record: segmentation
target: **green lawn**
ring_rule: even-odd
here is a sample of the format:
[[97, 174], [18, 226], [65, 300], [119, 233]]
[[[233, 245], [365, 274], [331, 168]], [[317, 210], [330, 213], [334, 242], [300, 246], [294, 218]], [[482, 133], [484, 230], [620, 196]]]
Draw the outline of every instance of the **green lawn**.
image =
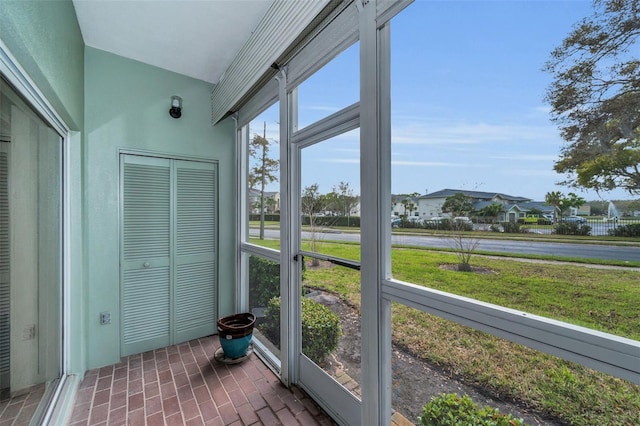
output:
[[[571, 425], [640, 425], [640, 387], [624, 381], [445, 320], [405, 306], [395, 305], [393, 309], [393, 338], [395, 343], [403, 346], [416, 355], [440, 366], [452, 374], [507, 398], [521, 401], [528, 406], [546, 411]], [[597, 269], [576, 265], [555, 265], [539, 263], [525, 263], [507, 259], [473, 258], [472, 265], [488, 268], [485, 274], [459, 272], [441, 269], [440, 265], [456, 263], [457, 259], [453, 254], [406, 248], [393, 249], [393, 277], [401, 280], [585, 326], [634, 339], [640, 339], [640, 271]], [[347, 268], [306, 269], [305, 285], [333, 292], [359, 307], [359, 273]], [[322, 253], [358, 259], [359, 246], [322, 242]]]

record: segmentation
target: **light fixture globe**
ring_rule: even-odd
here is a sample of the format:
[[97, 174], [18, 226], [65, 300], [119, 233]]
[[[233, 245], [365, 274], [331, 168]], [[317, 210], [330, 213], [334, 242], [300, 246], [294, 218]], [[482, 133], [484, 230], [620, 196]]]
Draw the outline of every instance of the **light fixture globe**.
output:
[[182, 115], [181, 111], [182, 107], [182, 101], [181, 97], [175, 95], [171, 97], [171, 106], [169, 110], [169, 113], [171, 117], [175, 119], [179, 119]]

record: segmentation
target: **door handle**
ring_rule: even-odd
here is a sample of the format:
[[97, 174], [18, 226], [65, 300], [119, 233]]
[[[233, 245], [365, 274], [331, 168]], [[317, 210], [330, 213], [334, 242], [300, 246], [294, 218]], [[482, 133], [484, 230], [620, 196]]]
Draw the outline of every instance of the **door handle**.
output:
[[148, 268], [150, 267], [150, 263], [148, 262], [144, 262], [143, 265], [144, 268]]

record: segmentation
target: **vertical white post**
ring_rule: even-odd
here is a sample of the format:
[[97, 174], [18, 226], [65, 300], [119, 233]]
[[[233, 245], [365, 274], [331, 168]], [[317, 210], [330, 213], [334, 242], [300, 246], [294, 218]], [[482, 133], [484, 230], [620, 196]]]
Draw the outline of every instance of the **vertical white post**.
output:
[[236, 288], [236, 311], [240, 312], [248, 310], [249, 291], [248, 287], [247, 264], [240, 248], [242, 243], [248, 240], [249, 232], [249, 217], [246, 203], [248, 199], [247, 188], [245, 183], [248, 172], [249, 163], [248, 144], [250, 135], [248, 126], [238, 128], [237, 112], [233, 117], [235, 125], [235, 138], [236, 150], [235, 150], [237, 169], [236, 184], [236, 216], [239, 220], [239, 224], [236, 235], [237, 248], [235, 257], [236, 269], [236, 281], [239, 285]]
[[388, 31], [384, 30], [379, 36], [376, 19], [376, 1], [362, 0], [358, 3], [360, 36], [360, 98], [361, 206], [361, 261], [362, 393], [362, 425], [389, 425], [391, 416], [390, 411], [390, 305], [381, 301], [381, 283], [383, 278], [389, 274], [390, 266], [390, 224], [387, 215], [390, 195], [390, 156]]
[[292, 115], [298, 115], [293, 109], [296, 103], [291, 101], [291, 97], [287, 93], [287, 77], [286, 68], [282, 68], [278, 74], [280, 111], [279, 110], [280, 132], [280, 185], [281, 203], [280, 226], [280, 259], [281, 328], [280, 332], [281, 352], [281, 381], [287, 386], [297, 382], [297, 358], [299, 350], [299, 316], [300, 292], [296, 290], [300, 269], [299, 262], [293, 258], [298, 251], [297, 229], [298, 224], [297, 203], [298, 196], [296, 194], [297, 181], [295, 151], [291, 143], [292, 123], [296, 121], [291, 119]]

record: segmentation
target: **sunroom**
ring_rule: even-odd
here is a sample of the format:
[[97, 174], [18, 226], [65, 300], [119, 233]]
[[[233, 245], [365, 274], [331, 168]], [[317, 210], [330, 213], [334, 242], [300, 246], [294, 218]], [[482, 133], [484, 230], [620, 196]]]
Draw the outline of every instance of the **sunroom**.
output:
[[[435, 384], [417, 379], [427, 364], [443, 383], [474, 383], [496, 398], [519, 382], [525, 387], [502, 398], [515, 407], [530, 407], [539, 422], [585, 424], [561, 413], [564, 402], [583, 398], [575, 388], [588, 387], [590, 397], [612, 393], [601, 405], [576, 409], [583, 418], [602, 424], [634, 424], [640, 405], [639, 289], [640, 246], [632, 241], [615, 278], [605, 270], [562, 263], [544, 274], [577, 308], [551, 309], [553, 298], [532, 299], [543, 290], [501, 269], [509, 260], [486, 260], [493, 274], [474, 285], [496, 288], [504, 280], [513, 299], [464, 287], [460, 273], [425, 267], [414, 272], [411, 258], [422, 265], [451, 263], [446, 255], [413, 250], [411, 236], [397, 235], [388, 218], [399, 166], [414, 166], [411, 156], [427, 150], [433, 158], [418, 165], [454, 174], [450, 167], [473, 168], [440, 158], [438, 142], [416, 142], [421, 132], [456, 146], [429, 120], [410, 122], [417, 115], [437, 114], [437, 105], [425, 110], [416, 105], [430, 89], [422, 84], [474, 86], [471, 81], [452, 81], [429, 53], [462, 48], [437, 36], [454, 23], [462, 3], [416, 2], [396, 0], [132, 1], [0, 1], [0, 227], [0, 424], [70, 424], [85, 375], [99, 379], [103, 367], [115, 373], [123, 359], [167, 359], [190, 346], [213, 364], [217, 319], [239, 312], [254, 312], [260, 319], [254, 333], [251, 359], [301, 399], [312, 399], [334, 423], [345, 425], [389, 425], [393, 421], [417, 422], [424, 401], [405, 399]], [[340, 341], [350, 340], [350, 354], [314, 356], [305, 315], [309, 304], [322, 305], [310, 318], [335, 315], [341, 322]], [[561, 400], [554, 409], [521, 398], [538, 391], [528, 378], [526, 360], [542, 365], [539, 384]], [[345, 226], [315, 203], [331, 184]], [[187, 423], [188, 417], [119, 417], [128, 424]], [[465, 6], [479, 11], [531, 6], [488, 2]], [[417, 363], [407, 376], [395, 375], [402, 357]], [[611, 298], [596, 307], [597, 287], [606, 285]], [[483, 135], [487, 128], [459, 125], [459, 133]], [[149, 402], [142, 388], [126, 404]], [[470, 42], [471, 50], [492, 51], [494, 47]], [[238, 415], [232, 424], [255, 424]], [[526, 10], [520, 12], [518, 26], [527, 23]], [[293, 420], [306, 425], [315, 421], [303, 416]], [[412, 145], [413, 152], [401, 151], [397, 144]], [[505, 57], [492, 70], [508, 68]], [[219, 412], [211, 424], [226, 424]], [[503, 31], [519, 31], [512, 21]]]

